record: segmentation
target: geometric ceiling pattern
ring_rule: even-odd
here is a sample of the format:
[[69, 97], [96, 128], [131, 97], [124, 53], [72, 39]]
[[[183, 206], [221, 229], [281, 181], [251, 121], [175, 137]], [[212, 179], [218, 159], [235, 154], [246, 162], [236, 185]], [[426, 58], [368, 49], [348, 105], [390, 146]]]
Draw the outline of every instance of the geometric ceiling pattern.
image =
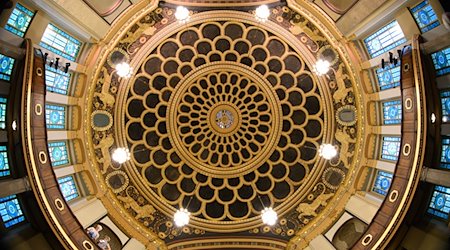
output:
[[[143, 10], [123, 28], [103, 52], [90, 87], [86, 121], [91, 128], [87, 135], [91, 158], [104, 196], [100, 198], [105, 206], [118, 209], [109, 210], [110, 216], [124, 222], [122, 226], [132, 233], [153, 239], [161, 245], [177, 248], [180, 241], [210, 237], [218, 239], [239, 236], [255, 238], [256, 244], [273, 244], [276, 249], [296, 244], [302, 238], [330, 225], [343, 210], [343, 201], [351, 194], [361, 141], [363, 108], [359, 106], [358, 88], [346, 63], [347, 55], [323, 25], [318, 27], [305, 10], [301, 13], [282, 5], [272, 8], [268, 22], [258, 22], [251, 12], [226, 10], [192, 11], [189, 23], [178, 22], [174, 16], [174, 9], [167, 7]], [[273, 228], [263, 224], [260, 217], [262, 208], [271, 206], [279, 215], [278, 223]], [[117, 147], [127, 147], [131, 153], [131, 160], [122, 165], [111, 160], [110, 152]], [[173, 215], [178, 208], [187, 208], [191, 213], [191, 220], [188, 226], [176, 227], [173, 222]], [[336, 145], [339, 155], [328, 161], [319, 156], [318, 149], [324, 142]], [[114, 66], [121, 62], [127, 62], [134, 68], [130, 79], [118, 77]], [[327, 76], [317, 76], [313, 66], [319, 58], [331, 62], [331, 68]], [[99, 125], [92, 121], [99, 113], [109, 118], [106, 125]]]

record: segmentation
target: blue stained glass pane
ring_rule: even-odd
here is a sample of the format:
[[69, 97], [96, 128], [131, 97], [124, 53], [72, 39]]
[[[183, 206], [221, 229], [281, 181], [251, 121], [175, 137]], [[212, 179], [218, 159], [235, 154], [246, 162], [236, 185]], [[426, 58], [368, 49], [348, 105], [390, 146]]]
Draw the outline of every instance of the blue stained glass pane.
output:
[[449, 120], [450, 116], [450, 90], [446, 90], [448, 91], [444, 91], [440, 92], [441, 106], [442, 111], [442, 115], [443, 121], [448, 120]]
[[21, 5], [20, 3], [17, 3], [15, 8], [11, 14], [9, 18], [5, 27], [5, 29], [18, 36], [23, 37], [25, 34], [28, 28], [35, 13]]
[[376, 57], [406, 42], [404, 35], [397, 21], [393, 21], [379, 30], [374, 33], [365, 39], [364, 38], [364, 42], [371, 58]]
[[450, 47], [447, 48], [439, 51], [438, 51], [432, 54], [431, 55], [436, 72], [437, 76], [441, 76], [450, 73]]
[[19, 202], [15, 195], [11, 195], [3, 198], [0, 198], [0, 212], [4, 226], [7, 228], [16, 225], [25, 220], [25, 218]]
[[401, 139], [400, 137], [390, 137], [384, 136], [382, 140], [382, 149], [381, 158], [386, 160], [397, 161], [400, 149]]
[[46, 116], [46, 125], [48, 129], [65, 129], [66, 125], [66, 108], [67, 107], [53, 104], [46, 104], [46, 112], [45, 110]]
[[71, 61], [75, 61], [79, 51], [81, 47], [81, 42], [71, 36], [65, 32], [61, 30], [52, 24], [49, 24], [46, 29], [40, 43], [40, 46], [53, 52]]
[[412, 14], [422, 33], [424, 33], [439, 26], [441, 24], [440, 23], [433, 9], [429, 4], [428, 1], [423, 1], [410, 10]]
[[382, 103], [383, 108], [383, 112], [384, 124], [399, 124], [401, 123], [402, 115], [402, 104], [400, 100], [396, 100], [394, 101], [387, 101]]
[[444, 219], [448, 219], [449, 218], [450, 206], [450, 188], [436, 185], [433, 192], [432, 197], [428, 206], [428, 210], [427, 211], [428, 213], [433, 215]]
[[0, 129], [5, 129], [6, 127], [6, 121], [7, 103], [7, 99], [2, 97], [0, 97]]
[[58, 69], [54, 69], [54, 68], [47, 65], [46, 64], [45, 78], [47, 91], [48, 91], [65, 95], [67, 95], [70, 81], [71, 75], [70, 73], [66, 73]]
[[392, 88], [397, 87], [400, 85], [400, 66], [388, 66], [383, 69], [384, 68], [380, 68], [376, 70], [376, 74], [378, 79], [378, 83], [380, 88], [380, 90], [384, 90]]
[[60, 189], [66, 201], [69, 201], [73, 199], [78, 197], [79, 195], [73, 176], [67, 176], [59, 178], [58, 177], [58, 181]]
[[392, 178], [393, 178], [393, 174], [391, 173], [379, 170], [378, 169], [377, 173], [373, 186], [372, 190], [377, 193], [385, 196], [387, 193], [391, 184]]
[[51, 163], [53, 167], [69, 164], [69, 159], [68, 154], [67, 143], [63, 141], [59, 142], [52, 142], [48, 143], [49, 151], [50, 155]]
[[9, 81], [11, 76], [14, 64], [15, 59], [6, 56], [2, 54], [0, 54], [0, 79], [4, 80]]
[[449, 169], [450, 169], [450, 138], [443, 138], [442, 140], [441, 157], [441, 161], [440, 168]]
[[5, 146], [0, 146], [0, 177], [10, 176], [10, 169], [8, 157], [7, 151], [7, 147]]

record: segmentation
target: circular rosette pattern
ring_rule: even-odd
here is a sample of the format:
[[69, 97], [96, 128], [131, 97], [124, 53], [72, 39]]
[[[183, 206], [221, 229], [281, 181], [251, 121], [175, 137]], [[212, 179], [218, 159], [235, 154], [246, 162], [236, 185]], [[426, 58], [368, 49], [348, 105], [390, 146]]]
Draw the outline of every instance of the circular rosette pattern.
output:
[[[189, 27], [161, 41], [143, 61], [126, 94], [126, 107], [124, 111], [124, 129], [127, 143], [132, 153], [132, 165], [142, 180], [132, 180], [141, 183], [142, 191], [162, 211], [174, 211], [189, 204], [193, 225], [201, 225], [217, 231], [236, 230], [240, 224], [258, 220], [263, 203], [273, 205], [277, 209], [291, 209], [290, 201], [299, 200], [306, 194], [304, 186], [312, 184], [314, 166], [318, 164], [317, 150], [324, 136], [324, 101], [321, 91], [299, 53], [277, 36], [259, 27], [248, 24], [229, 22], [208, 22]], [[230, 223], [237, 226], [228, 227]], [[205, 218], [209, 222], [203, 224]]]

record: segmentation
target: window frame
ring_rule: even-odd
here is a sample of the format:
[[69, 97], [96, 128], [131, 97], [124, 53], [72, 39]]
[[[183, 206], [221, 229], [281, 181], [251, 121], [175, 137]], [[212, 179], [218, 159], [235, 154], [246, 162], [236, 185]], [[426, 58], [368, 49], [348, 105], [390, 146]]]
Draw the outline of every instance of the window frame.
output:
[[[382, 135], [381, 138], [379, 159], [384, 161], [393, 162], [397, 162], [400, 155], [401, 143], [402, 143], [401, 138], [399, 135]], [[391, 142], [398, 142], [398, 150], [397, 155], [395, 160], [389, 158], [394, 157], [394, 156], [390, 154], [384, 156], [383, 158], [384, 146], [385, 138], [390, 138], [390, 139], [394, 138], [399, 139]], [[387, 148], [386, 151], [388, 150]], [[387, 142], [389, 142], [388, 140]]]
[[[423, 0], [423, 1], [417, 4], [412, 7], [408, 8], [410, 13], [414, 20], [417, 26], [421, 32], [422, 34], [427, 32], [436, 28], [441, 24], [437, 15], [431, 4], [430, 4], [428, 0]], [[430, 13], [429, 9], [431, 9], [432, 14], [431, 18], [435, 17], [435, 20], [430, 22], [429, 24], [419, 23], [420, 21], [420, 16], [419, 16], [421, 11], [422, 11], [426, 12], [428, 18], [430, 18]], [[422, 28], [421, 24], [424, 24]], [[416, 13], [416, 9], [418, 10]]]
[[[8, 145], [5, 143], [0, 143], [0, 154], [1, 154], [5, 153], [6, 157], [5, 157], [7, 161], [8, 169], [6, 170], [0, 170], [0, 179], [10, 178], [11, 177], [13, 172], [11, 166], [11, 161], [9, 156]], [[2, 146], [3, 147], [5, 147], [5, 151], [1, 151]], [[9, 172], [5, 175], [2, 175], [3, 173], [4, 172]]]
[[[382, 125], [390, 126], [391, 125], [397, 125], [401, 124], [403, 117], [402, 104], [402, 100], [400, 99], [390, 99], [392, 100], [387, 100], [381, 101], [382, 117]], [[386, 108], [390, 108], [392, 107], [396, 107], [397, 111], [401, 113], [396, 115], [401, 117], [397, 117], [393, 119], [386, 119], [386, 113], [388, 113], [392, 110], [386, 110]], [[388, 104], [392, 104], [393, 105], [388, 105]]]
[[[6, 200], [4, 201], [0, 201], [0, 203], [4, 203], [9, 202], [15, 200], [17, 200], [17, 203], [19, 207], [21, 214], [18, 216], [14, 217], [6, 222], [3, 219], [3, 214], [1, 214], [1, 209], [0, 211], [2, 223], [1, 226], [6, 230], [11, 230], [17, 227], [26, 223], [27, 221], [25, 213], [24, 207], [20, 198], [17, 194], [13, 194], [5, 197], [0, 197], [0, 200]], [[13, 222], [14, 224], [7, 226], [6, 227], [6, 223], [10, 222], [13, 220], [19, 219], [21, 221], [15, 222]], [[9, 197], [9, 201], [8, 199]]]
[[[25, 36], [28, 31], [30, 26], [33, 21], [35, 16], [36, 16], [36, 11], [33, 11], [28, 8], [21, 3], [17, 2], [13, 10], [9, 16], [6, 22], [4, 29], [13, 34], [18, 36], [22, 38], [25, 37]], [[11, 17], [16, 9], [21, 12], [26, 14], [30, 19], [27, 24], [25, 30], [25, 31], [20, 30], [16, 27], [8, 23], [12, 20]], [[20, 7], [25, 9], [25, 11], [18, 8], [18, 5], [20, 5]], [[30, 14], [25, 12], [27, 12], [27, 11], [33, 14], [30, 17]]]
[[[72, 202], [77, 200], [81, 198], [82, 196], [82, 194], [79, 185], [77, 181], [77, 176], [76, 178], [75, 174], [69, 174], [71, 175], [67, 175], [59, 177], [57, 179], [58, 186], [61, 193], [66, 202]], [[65, 196], [62, 187], [61, 189], [61, 184], [63, 184], [68, 182], [70, 181], [66, 181], [62, 183], [60, 183], [60, 179], [64, 179], [62, 178], [72, 178], [73, 184], [75, 187], [76, 192], [76, 196], [68, 200], [66, 196]], [[70, 194], [68, 197], [72, 196], [74, 194]]]
[[[55, 69], [54, 67], [50, 67], [50, 66], [46, 64], [45, 67], [45, 77], [46, 91], [63, 95], [69, 96], [71, 84], [72, 82], [72, 74], [68, 72], [67, 74], [63, 71], [59, 69]], [[67, 87], [65, 90], [54, 86], [55, 80], [57, 76], [62, 77], [66, 77], [67, 79]], [[53, 74], [57, 75], [53, 78], [54, 80], [52, 81], [53, 85], [48, 85], [47, 82], [49, 78], [48, 73], [46, 73], [50, 71]], [[64, 92], [64, 93], [61, 92], [65, 91]]]
[[[79, 39], [70, 34], [56, 25], [52, 23], [48, 23], [48, 24], [43, 34], [39, 43], [39, 46], [72, 62], [76, 62], [78, 58], [81, 53], [84, 43]], [[54, 46], [54, 44], [58, 44], [62, 47], [61, 40], [62, 39], [58, 39], [58, 35], [69, 41], [73, 44], [78, 45], [78, 48], [74, 56], [66, 52], [65, 50], [69, 42], [64, 42], [64, 49], [62, 50]], [[55, 32], [57, 34], [51, 38], [45, 36], [49, 27], [55, 28], [48, 32]]]
[[[392, 173], [388, 171], [377, 169], [375, 169], [370, 188], [370, 192], [375, 194], [379, 196], [385, 197], [388, 195], [390, 187], [391, 187], [393, 178], [394, 178], [394, 173]], [[390, 176], [382, 176], [389, 179], [390, 179], [389, 184], [389, 186], [385, 192], [387, 193], [383, 194], [382, 194], [374, 190], [378, 179], [378, 173], [381, 173], [379, 172], [385, 173], [392, 176], [388, 177]]]
[[[450, 74], [450, 46], [443, 48], [434, 52], [430, 55], [432, 60], [436, 75], [438, 77], [444, 76]], [[438, 67], [440, 68], [436, 68], [438, 63], [438, 59], [435, 57], [438, 57], [438, 54], [440, 54], [443, 53], [444, 55], [444, 60], [446, 60], [446, 65], [442, 67], [439, 64]]]
[[[398, 23], [399, 22], [395, 19], [378, 29], [363, 39], [363, 43], [367, 53], [368, 53], [370, 59], [375, 58], [394, 49], [399, 46], [407, 42], [406, 38], [403, 31]], [[395, 35], [395, 33], [390, 31], [391, 29], [395, 29], [393, 23], [396, 23], [402, 34], [402, 38], [393, 41], [388, 44], [379, 44], [380, 48], [372, 53], [370, 47], [372, 47], [372, 41], [385, 39], [387, 37], [391, 37], [387, 41], [391, 41], [393, 36], [395, 37], [400, 34]], [[383, 37], [379, 38], [383, 33], [384, 35]], [[381, 43], [380, 41], [377, 42]]]
[[[71, 160], [70, 153], [69, 142], [66, 140], [60, 140], [56, 141], [47, 141], [48, 151], [49, 151], [50, 161], [52, 168], [57, 168], [66, 166], [71, 165], [72, 161]], [[60, 145], [49, 145], [52, 144], [61, 144], [59, 143], [63, 143], [65, 148], [65, 160], [60, 160], [55, 162], [60, 162], [64, 161], [64, 163], [59, 163], [56, 165], [54, 165], [53, 157], [52, 156], [53, 150], [50, 149], [53, 148], [57, 148], [62, 146]]]
[[7, 73], [0, 72], [0, 80], [8, 82], [11, 82], [11, 77], [13, 76], [15, 64], [16, 59], [12, 57], [8, 56], [4, 54], [0, 53], [0, 70], [1, 68], [2, 63], [3, 65], [3, 60], [1, 59], [2, 57], [7, 58], [13, 63], [11, 64], [10, 62], [8, 65], [9, 69], [6, 71], [10, 71], [10, 73], [5, 72]]
[[[390, 65], [386, 65], [384, 69], [380, 67], [380, 68], [374, 70], [375, 76], [376, 76], [377, 86], [379, 91], [384, 91], [386, 90], [395, 88], [400, 87], [400, 80], [401, 82], [400, 76], [401, 72], [400, 65], [396, 66]], [[390, 75], [392, 78], [391, 82], [388, 84], [381, 85], [380, 83], [385, 81], [380, 80], [384, 75], [385, 71], [389, 71]], [[398, 78], [397, 82], [394, 80]], [[379, 75], [383, 73], [383, 76]]]
[[[46, 128], [49, 130], [67, 130], [68, 128], [68, 119], [67, 121], [68, 116], [68, 112], [69, 106], [61, 104], [49, 103], [45, 103], [45, 114]], [[49, 110], [47, 106], [49, 105], [52, 106], [64, 107], [64, 125], [61, 129], [61, 127], [50, 127], [48, 122], [47, 119], [51, 119], [46, 117], [48, 116], [47, 111]], [[57, 124], [53, 124], [53, 122], [50, 126], [60, 126]], [[54, 111], [58, 111], [60, 110], [51, 109]]]
[[[434, 196], [435, 192], [438, 192], [442, 194], [450, 196], [450, 191], [449, 189], [449, 193], [444, 193], [443, 191], [437, 190], [436, 191], [437, 187], [440, 187], [450, 189], [450, 188], [450, 187], [447, 187], [439, 185], [433, 185], [432, 191], [428, 202], [427, 205], [426, 213], [434, 218], [441, 220], [448, 221], [450, 218], [450, 213], [447, 213], [447, 218], [442, 217], [435, 213], [439, 213], [444, 214], [444, 212], [437, 210], [439, 209], [433, 208], [432, 209], [431, 204], [435, 202], [434, 201], [435, 197]], [[444, 206], [446, 206], [447, 202], [445, 202]], [[450, 204], [450, 197], [448, 201]]]

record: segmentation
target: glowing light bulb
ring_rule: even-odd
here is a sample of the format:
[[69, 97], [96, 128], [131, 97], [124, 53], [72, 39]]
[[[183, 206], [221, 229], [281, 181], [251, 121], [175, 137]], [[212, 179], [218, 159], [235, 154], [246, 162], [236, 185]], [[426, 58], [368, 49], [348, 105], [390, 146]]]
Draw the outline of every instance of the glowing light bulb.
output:
[[325, 60], [319, 59], [314, 66], [314, 70], [318, 76], [320, 76], [324, 75], [329, 71], [330, 67], [330, 62], [329, 62]]
[[181, 22], [187, 22], [189, 19], [190, 18], [189, 11], [186, 7], [182, 6], [178, 6], [176, 9], [175, 15], [174, 13], [176, 19]]
[[117, 64], [115, 67], [117, 74], [121, 77], [125, 78], [129, 78], [131, 76], [133, 68], [132, 70], [132, 68], [128, 63], [124, 62]]
[[116, 148], [112, 154], [112, 159], [116, 162], [120, 164], [122, 164], [129, 160], [130, 158], [130, 153], [128, 149], [124, 148]]
[[267, 5], [260, 5], [255, 11], [255, 17], [260, 21], [264, 21], [268, 20], [268, 19], [270, 15], [270, 10]]
[[11, 125], [12, 128], [15, 132], [17, 129], [17, 124], [16, 120], [14, 120]]
[[319, 156], [323, 157], [324, 159], [329, 160], [333, 158], [337, 155], [337, 147], [330, 144], [322, 144], [319, 149]]
[[278, 217], [276, 212], [270, 207], [269, 208], [265, 207], [261, 212], [261, 216], [263, 223], [265, 223], [267, 225], [272, 226], [276, 224]]
[[431, 123], [435, 123], [436, 119], [436, 116], [433, 112], [431, 115]]
[[189, 210], [182, 208], [178, 209], [174, 215], [174, 222], [177, 227], [182, 227], [188, 224], [190, 220], [190, 212], [187, 211]]
[[448, 117], [447, 116], [443, 116], [442, 118], [442, 122], [446, 123], [448, 121]]

